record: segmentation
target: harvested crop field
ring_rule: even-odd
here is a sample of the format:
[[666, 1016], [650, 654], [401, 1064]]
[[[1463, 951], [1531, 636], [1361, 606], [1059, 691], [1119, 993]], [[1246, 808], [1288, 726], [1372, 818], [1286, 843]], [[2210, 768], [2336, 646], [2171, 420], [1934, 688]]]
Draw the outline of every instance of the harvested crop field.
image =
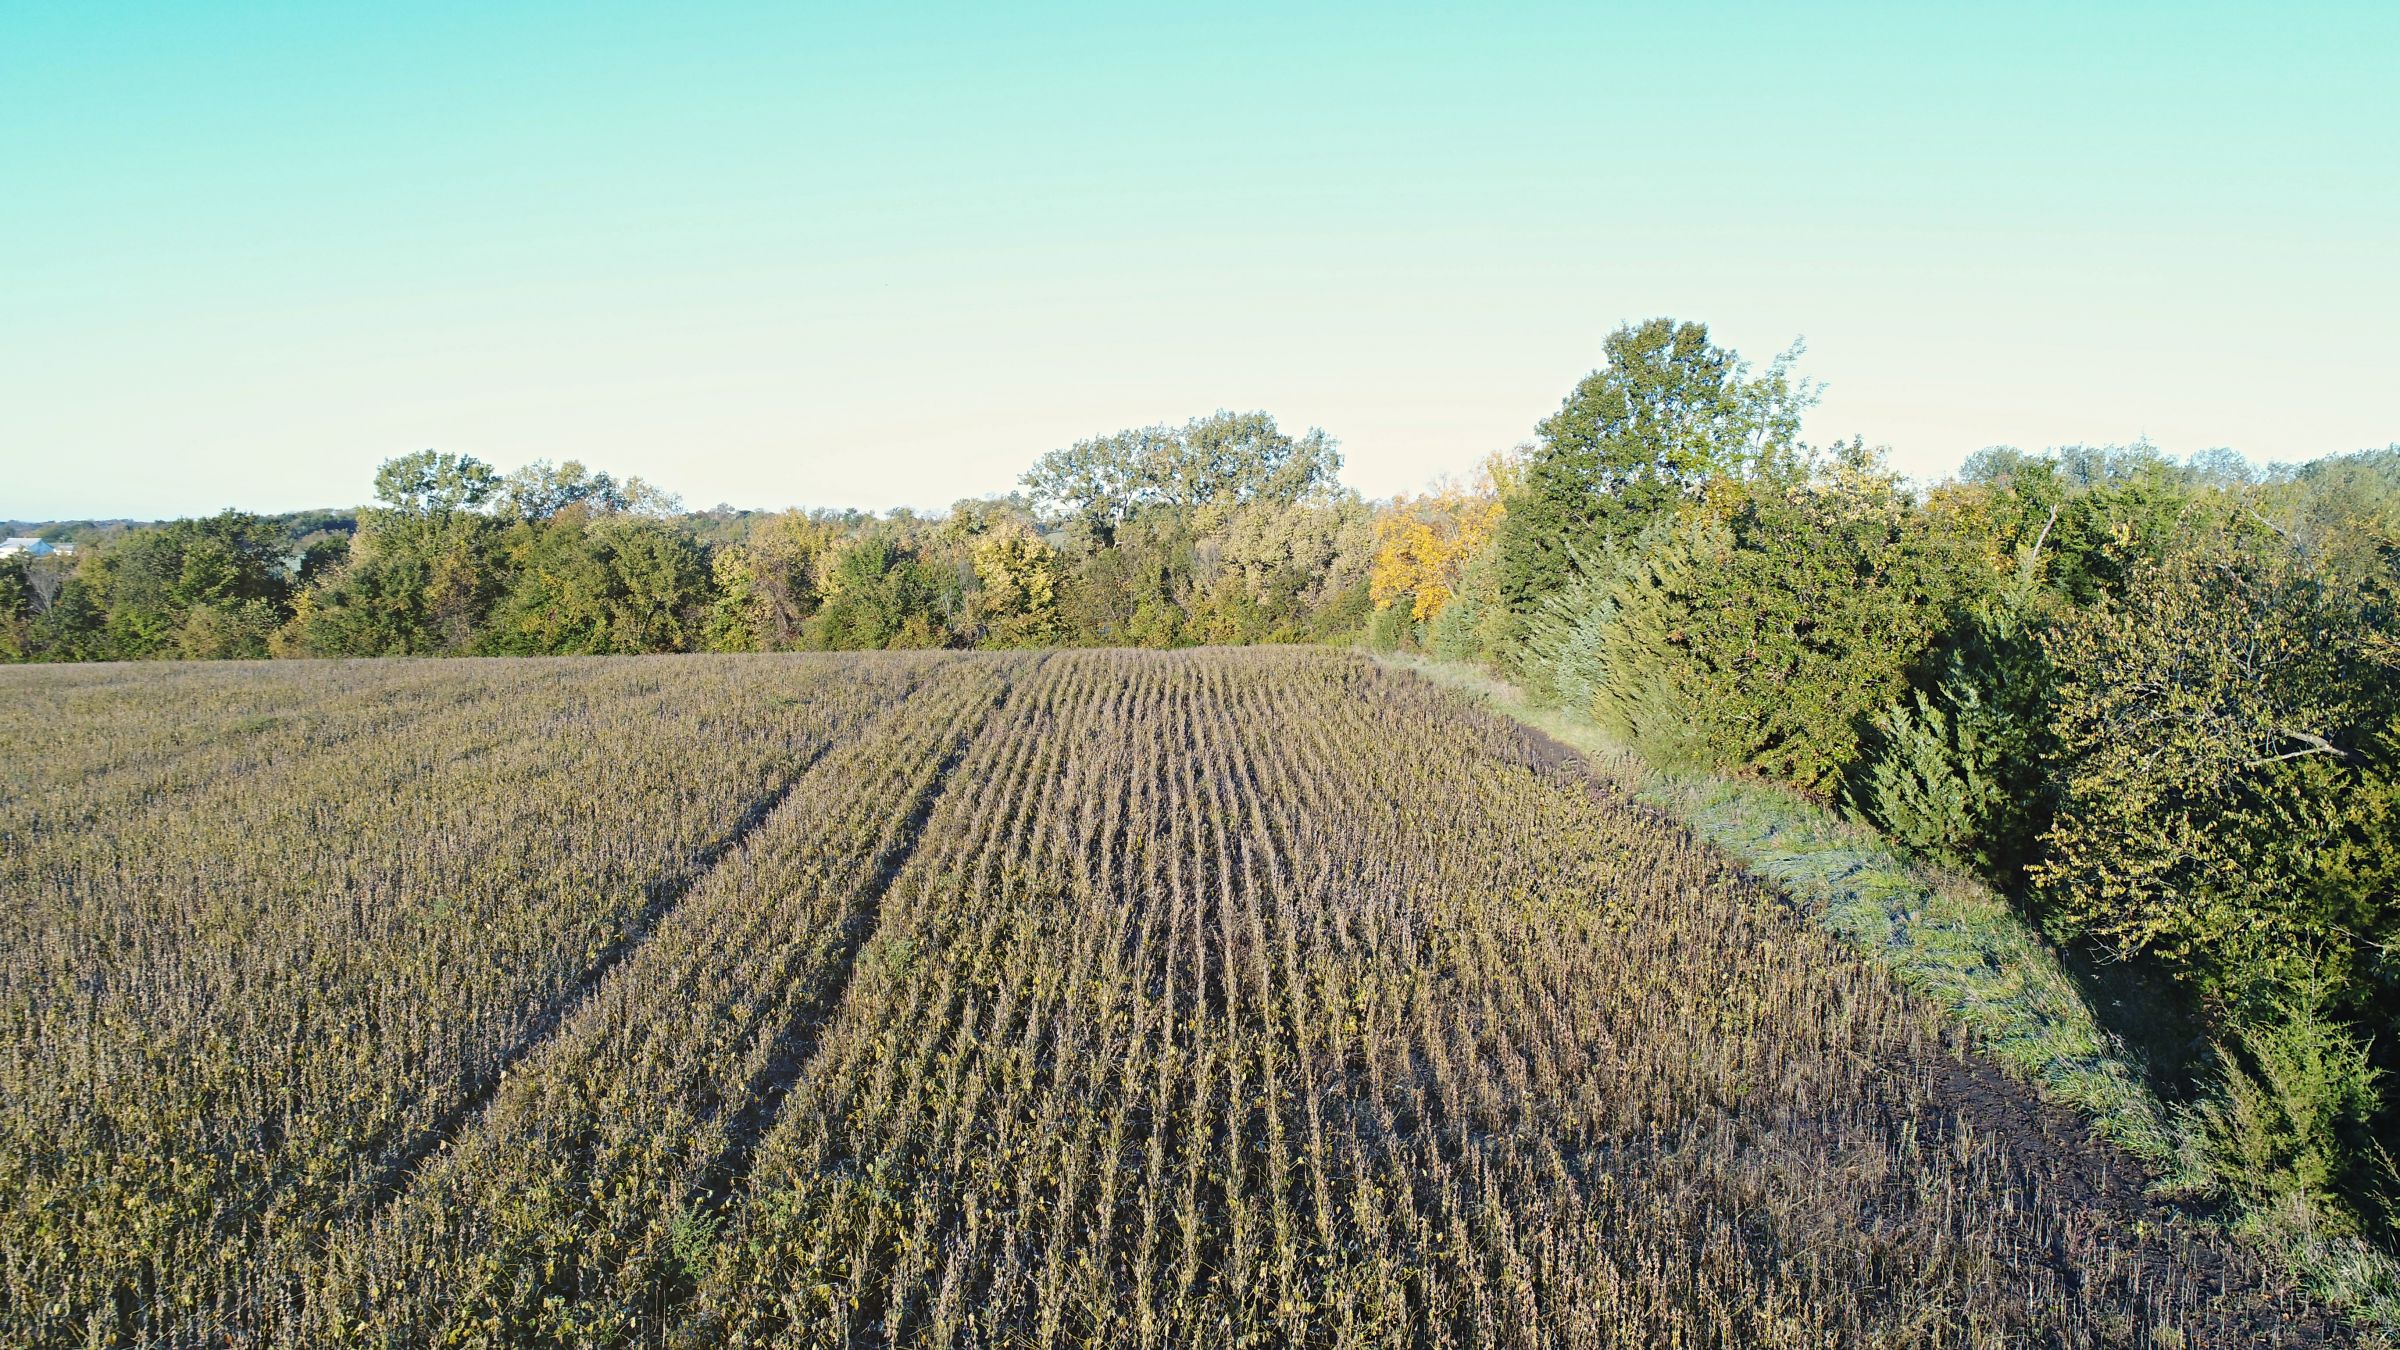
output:
[[1418, 679], [1342, 652], [953, 654], [107, 667], [0, 671], [0, 1268], [0, 1342], [35, 1345], [2213, 1346], [2341, 1343], [2346, 1333], [2205, 1225], [2144, 1198], [2138, 1171], [1975, 1057], [1939, 1020], [1719, 858], [1535, 740]]

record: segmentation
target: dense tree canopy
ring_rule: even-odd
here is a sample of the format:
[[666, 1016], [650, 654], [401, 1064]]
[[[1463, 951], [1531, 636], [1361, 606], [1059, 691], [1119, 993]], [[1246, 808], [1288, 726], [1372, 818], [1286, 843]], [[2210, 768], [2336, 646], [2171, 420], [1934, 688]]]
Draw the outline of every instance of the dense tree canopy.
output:
[[1757, 376], [1736, 354], [1711, 342], [1705, 325], [1657, 319], [1616, 329], [1603, 343], [1607, 363], [1578, 384], [1558, 411], [1540, 423], [1500, 538], [1500, 585], [1511, 604], [1522, 611], [1567, 583], [1577, 559], [1633, 534], [1716, 477], [1737, 477], [1773, 465], [1796, 448], [1800, 417], [1815, 395], [1789, 371], [1798, 347]]
[[504, 511], [528, 521], [544, 520], [571, 506], [582, 504], [597, 512], [633, 512], [656, 515], [672, 512], [679, 504], [674, 497], [633, 476], [620, 481], [605, 471], [594, 472], [575, 459], [555, 465], [546, 460], [537, 460], [507, 475], [497, 486]]
[[1115, 527], [1147, 507], [1184, 511], [1261, 501], [1300, 502], [1337, 493], [1341, 459], [1329, 437], [1314, 429], [1297, 439], [1281, 431], [1269, 414], [1218, 412], [1178, 427], [1152, 426], [1089, 439], [1044, 455], [1022, 478], [1037, 507], [1053, 520], [1077, 524], [1106, 540]]
[[2121, 953], [2155, 952], [2203, 980], [2212, 994], [2241, 1006], [2326, 978], [2361, 1000], [2390, 994], [2395, 974], [2375, 950], [2376, 936], [2400, 931], [2399, 764], [2392, 759], [2400, 718], [2400, 662], [2389, 577], [2361, 589], [2328, 578], [2253, 521], [2212, 521], [2162, 563], [2141, 565], [2123, 597], [2068, 613], [2046, 643], [2057, 675], [2059, 810], [2034, 875], [2052, 921], [2065, 932], [2094, 935]]
[[414, 516], [443, 516], [480, 506], [501, 488], [501, 478], [490, 466], [470, 456], [425, 450], [386, 461], [378, 470], [374, 483], [374, 497], [392, 511]]
[[1975, 574], [1961, 541], [1933, 528], [1869, 451], [1845, 446], [1810, 479], [1793, 472], [1731, 481], [1680, 515], [1660, 518], [1632, 541], [1608, 541], [1598, 561], [1538, 608], [1528, 647], [1552, 687], [1578, 698], [1602, 724], [1664, 759], [1719, 767], [1760, 766], [1813, 791], [1831, 791], [1859, 757], [1861, 733], [1872, 714], [1903, 693], [1913, 664], [1944, 627]]

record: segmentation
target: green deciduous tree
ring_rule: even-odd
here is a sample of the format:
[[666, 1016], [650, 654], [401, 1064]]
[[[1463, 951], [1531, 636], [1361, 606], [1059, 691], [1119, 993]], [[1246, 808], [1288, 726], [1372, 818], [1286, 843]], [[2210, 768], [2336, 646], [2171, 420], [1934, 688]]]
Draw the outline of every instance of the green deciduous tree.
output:
[[292, 655], [347, 656], [453, 654], [472, 650], [492, 607], [508, 589], [501, 549], [504, 527], [494, 519], [473, 511], [426, 512], [394, 508], [364, 511], [346, 560], [301, 594], [292, 620], [279, 637], [279, 648]]
[[2387, 963], [2395, 910], [2392, 738], [2400, 665], [2395, 658], [2391, 577], [2361, 586], [2335, 585], [2265, 528], [2221, 518], [2201, 537], [2135, 572], [2126, 595], [2068, 615], [2047, 643], [2057, 673], [2058, 811], [2033, 875], [2047, 921], [2059, 932], [2094, 937], [2120, 952], [2152, 954], [2236, 1011], [2316, 979], [2330, 981], [2353, 1011]]
[[810, 624], [811, 646], [832, 650], [870, 650], [897, 646], [934, 647], [949, 645], [943, 609], [945, 578], [914, 551], [894, 539], [888, 531], [877, 531], [853, 539], [834, 552], [824, 574], [824, 601]]
[[428, 450], [389, 459], [379, 466], [374, 482], [374, 496], [388, 509], [414, 515], [443, 515], [480, 506], [502, 486], [499, 474], [488, 465], [470, 456]]
[[385, 462], [375, 479], [379, 507], [361, 512], [357, 536], [344, 547], [313, 548], [302, 555], [302, 575], [310, 581], [277, 643], [288, 654], [335, 655], [665, 651], [699, 643], [714, 585], [707, 556], [686, 529], [657, 518], [674, 500], [639, 481], [588, 470], [579, 462], [529, 464], [505, 478], [475, 458], [427, 450]]
[[719, 547], [712, 561], [716, 592], [709, 623], [708, 647], [723, 651], [777, 651], [798, 649], [805, 644], [805, 626], [822, 599], [818, 572], [840, 536], [839, 525], [790, 510], [757, 523], [739, 543]]
[[527, 520], [547, 519], [568, 507], [582, 503], [595, 512], [664, 515], [679, 509], [678, 499], [635, 476], [620, 480], [607, 472], [590, 470], [574, 459], [555, 465], [547, 460], [536, 460], [507, 475], [495, 485], [503, 511]]
[[975, 540], [971, 549], [972, 564], [979, 586], [971, 616], [982, 632], [978, 645], [1004, 648], [1048, 645], [1059, 637], [1057, 581], [1059, 553], [1033, 531], [1020, 527], [989, 530]]
[[1291, 503], [1336, 492], [1341, 459], [1331, 439], [1317, 429], [1296, 438], [1282, 431], [1265, 412], [1218, 412], [1177, 427], [1151, 426], [1091, 439], [1044, 455], [1021, 479], [1037, 508], [1051, 518], [1088, 533], [1097, 542], [1106, 543], [1120, 524], [1147, 507], [1187, 510], [1265, 500]]
[[1578, 558], [1638, 532], [1646, 523], [1691, 497], [1714, 476], [1745, 476], [1794, 452], [1801, 413], [1815, 400], [1814, 389], [1790, 373], [1797, 346], [1757, 376], [1733, 351], [1712, 344], [1705, 325], [1661, 319], [1620, 328], [1603, 341], [1606, 364], [1581, 381], [1558, 411], [1541, 423], [1500, 532], [1498, 577], [1505, 597], [1521, 613], [1568, 582]]
[[174, 521], [131, 531], [97, 549], [75, 569], [84, 586], [82, 599], [104, 614], [97, 639], [100, 651], [113, 659], [260, 657], [268, 654], [267, 640], [286, 615], [291, 586], [283, 558], [283, 531], [261, 517], [229, 510], [212, 517]]
[[708, 561], [694, 539], [672, 523], [628, 515], [594, 515], [579, 503], [545, 519], [521, 521], [510, 529], [502, 550], [511, 586], [493, 609], [478, 644], [483, 651], [512, 654], [591, 654], [678, 651], [694, 645], [703, 630], [709, 595]]
[[2203, 496], [2197, 475], [2144, 443], [2131, 446], [2068, 446], [2037, 457], [2006, 447], [1990, 447], [1969, 457], [1960, 474], [1964, 484], [1993, 489], [1985, 510], [1993, 548], [2005, 557], [2039, 539], [2038, 579], [2068, 605], [2087, 606], [2106, 596], [2120, 595], [2139, 566], [2160, 561], [2186, 532], [2185, 516]]

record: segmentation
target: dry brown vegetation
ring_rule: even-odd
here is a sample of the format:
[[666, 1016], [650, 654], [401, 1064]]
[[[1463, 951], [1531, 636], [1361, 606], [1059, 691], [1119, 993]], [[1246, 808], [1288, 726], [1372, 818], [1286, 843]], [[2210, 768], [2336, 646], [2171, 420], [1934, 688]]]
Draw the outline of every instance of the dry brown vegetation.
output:
[[2210, 1228], [2143, 1199], [2137, 1173], [1971, 1056], [1935, 1015], [1660, 818], [1424, 682], [1340, 653], [1241, 652], [669, 659], [0, 671], [0, 750], [23, 771], [0, 789], [0, 1340], [34, 1344], [1603, 1345], [2203, 1345], [2311, 1343], [2343, 1334]]

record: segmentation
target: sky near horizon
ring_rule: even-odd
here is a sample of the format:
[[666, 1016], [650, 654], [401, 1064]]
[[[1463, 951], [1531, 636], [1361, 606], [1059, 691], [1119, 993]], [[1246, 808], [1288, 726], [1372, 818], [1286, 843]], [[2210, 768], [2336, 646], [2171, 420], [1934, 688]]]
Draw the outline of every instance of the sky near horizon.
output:
[[357, 503], [380, 459], [431, 446], [513, 466], [565, 457], [656, 481], [693, 505], [927, 507], [1006, 489], [1040, 452], [1113, 429], [1252, 407], [1341, 441], [1347, 481], [1373, 497], [1412, 489], [1531, 435], [1626, 320], [1694, 318], [1759, 364], [1804, 336], [1802, 371], [1828, 383], [1810, 438], [1867, 437], [1915, 477], [1943, 477], [1979, 446], [2133, 442], [2286, 461], [2400, 441], [2400, 5], [1371, 5], [1067, 6], [93, 4], [0, 0], [0, 518], [142, 517]]

